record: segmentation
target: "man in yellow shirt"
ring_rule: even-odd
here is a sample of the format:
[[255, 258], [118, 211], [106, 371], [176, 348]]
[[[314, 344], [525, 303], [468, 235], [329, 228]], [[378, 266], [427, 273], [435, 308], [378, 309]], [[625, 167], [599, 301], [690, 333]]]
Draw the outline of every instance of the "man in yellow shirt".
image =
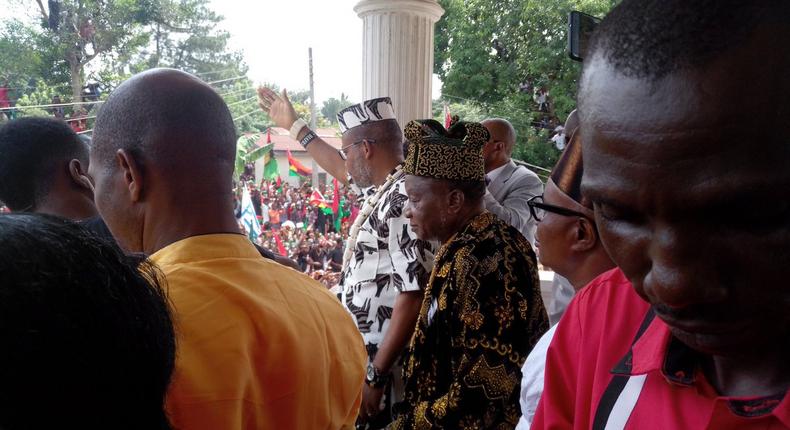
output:
[[177, 339], [177, 365], [166, 404], [174, 427], [182, 430], [275, 429], [326, 429], [351, 428], [358, 414], [366, 357], [359, 331], [337, 300], [321, 286], [297, 272], [261, 258], [251, 243], [239, 233], [233, 212], [232, 177], [236, 148], [236, 131], [227, 105], [213, 89], [189, 74], [169, 69], [156, 69], [136, 75], [117, 88], [99, 112], [94, 129], [90, 173], [95, 183], [96, 206], [121, 245], [130, 251], [147, 253], [165, 274], [174, 308]]

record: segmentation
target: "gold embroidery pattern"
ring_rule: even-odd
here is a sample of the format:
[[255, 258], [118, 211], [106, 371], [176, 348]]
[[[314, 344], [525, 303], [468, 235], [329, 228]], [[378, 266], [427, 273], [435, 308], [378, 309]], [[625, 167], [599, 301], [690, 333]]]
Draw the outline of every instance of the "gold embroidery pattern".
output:
[[481, 356], [472, 368], [470, 372], [466, 377], [465, 380], [470, 387], [478, 387], [483, 389], [487, 398], [492, 400], [501, 399], [511, 394], [515, 386], [519, 382], [514, 374], [509, 374], [502, 364], [492, 367], [489, 365], [484, 356]]
[[[489, 213], [484, 213], [473, 220], [446, 243], [438, 253], [406, 360], [406, 400], [399, 409], [401, 414], [395, 428], [458, 428], [513, 429], [518, 419], [520, 369], [535, 342], [548, 327], [548, 320], [540, 296], [535, 257], [529, 245], [516, 230]], [[434, 299], [438, 304], [431, 325], [427, 325], [427, 314]]]
[[462, 319], [466, 325], [470, 326], [474, 330], [479, 330], [484, 321], [484, 316], [480, 312], [476, 311], [475, 312], [464, 314], [462, 317]]
[[[410, 121], [404, 129], [404, 135], [410, 143], [404, 169], [407, 174], [441, 179], [475, 181], [485, 181], [485, 175], [482, 149], [489, 136], [488, 131], [481, 125], [477, 123], [465, 123], [466, 135], [463, 139], [450, 137], [441, 125], [432, 120], [425, 121]], [[439, 127], [428, 127], [428, 122]]]

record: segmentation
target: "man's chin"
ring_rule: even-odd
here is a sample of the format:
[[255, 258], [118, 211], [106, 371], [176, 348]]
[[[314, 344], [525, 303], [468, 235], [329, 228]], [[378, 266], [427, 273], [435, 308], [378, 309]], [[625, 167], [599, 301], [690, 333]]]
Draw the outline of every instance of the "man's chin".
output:
[[690, 348], [698, 352], [709, 355], [722, 356], [742, 355], [752, 342], [748, 341], [751, 337], [747, 330], [738, 330], [733, 332], [711, 333], [689, 331], [681, 328], [670, 326], [670, 330], [675, 337]]

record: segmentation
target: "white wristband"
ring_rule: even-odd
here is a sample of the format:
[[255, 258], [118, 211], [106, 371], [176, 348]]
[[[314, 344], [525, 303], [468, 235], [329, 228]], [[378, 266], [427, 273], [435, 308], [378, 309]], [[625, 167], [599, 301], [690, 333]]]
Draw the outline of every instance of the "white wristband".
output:
[[305, 127], [307, 126], [307, 124], [303, 119], [299, 118], [293, 124], [290, 129], [290, 137], [295, 140], [298, 140], [298, 136], [300, 131]]

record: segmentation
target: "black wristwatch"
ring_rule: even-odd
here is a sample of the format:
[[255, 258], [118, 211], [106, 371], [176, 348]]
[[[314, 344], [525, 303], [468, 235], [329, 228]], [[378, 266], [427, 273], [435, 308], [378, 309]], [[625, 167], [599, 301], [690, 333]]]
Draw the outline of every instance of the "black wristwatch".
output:
[[389, 373], [385, 375], [380, 372], [372, 363], [368, 363], [365, 381], [367, 385], [376, 388], [381, 388], [385, 386], [389, 381], [392, 375]]

